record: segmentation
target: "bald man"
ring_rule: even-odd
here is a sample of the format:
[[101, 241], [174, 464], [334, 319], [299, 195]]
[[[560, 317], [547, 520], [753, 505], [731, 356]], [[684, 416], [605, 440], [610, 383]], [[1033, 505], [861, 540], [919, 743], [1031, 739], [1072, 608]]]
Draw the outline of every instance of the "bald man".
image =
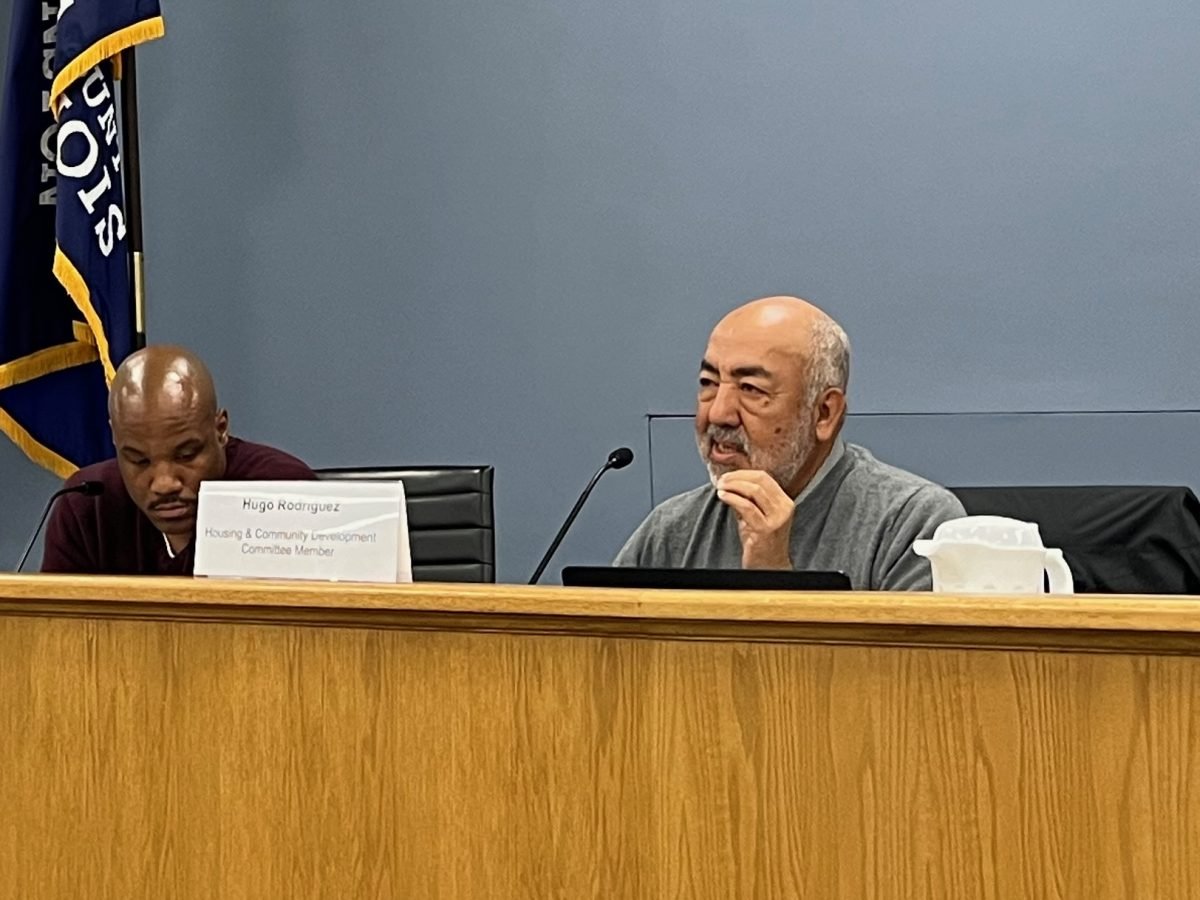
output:
[[849, 343], [844, 331], [820, 309], [796, 297], [771, 297], [751, 302], [729, 313], [713, 330], [701, 363], [695, 426], [699, 451], [712, 483], [669, 499], [655, 508], [618, 553], [617, 566], [841, 570], [858, 590], [930, 590], [929, 562], [910, 551], [914, 539], [930, 536], [940, 522], [964, 515], [963, 507], [949, 491], [915, 475], [879, 462], [865, 449], [842, 441], [849, 373]]
[[118, 369], [110, 389], [109, 414], [118, 458], [81, 469], [66, 484], [96, 481], [104, 484], [103, 494], [93, 497], [69, 493], [58, 500], [48, 527], [41, 571], [98, 574], [191, 575], [199, 484], [205, 480], [310, 480], [316, 477], [304, 462], [278, 450], [230, 436], [228, 413], [219, 406], [212, 376], [201, 360], [183, 347], [150, 346], [129, 356]]

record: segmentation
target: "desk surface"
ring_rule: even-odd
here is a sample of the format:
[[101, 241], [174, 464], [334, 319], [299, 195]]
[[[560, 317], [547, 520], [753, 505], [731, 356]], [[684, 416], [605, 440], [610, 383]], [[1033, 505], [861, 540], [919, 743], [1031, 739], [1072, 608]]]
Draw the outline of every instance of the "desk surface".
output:
[[867, 628], [872, 641], [912, 643], [918, 630], [923, 644], [953, 642], [1045, 645], [1056, 642], [1123, 649], [1140, 646], [1149, 638], [1159, 647], [1200, 651], [1200, 598], [1173, 596], [1096, 595], [1054, 596], [962, 595], [932, 593], [675, 591], [419, 583], [407, 585], [184, 578], [24, 575], [1, 574], [0, 579], [0, 614], [41, 613], [111, 617], [268, 621], [338, 625], [354, 621], [377, 626], [411, 626], [425, 620], [472, 630], [485, 617], [489, 629], [524, 631], [581, 631], [609, 633], [788, 639]]

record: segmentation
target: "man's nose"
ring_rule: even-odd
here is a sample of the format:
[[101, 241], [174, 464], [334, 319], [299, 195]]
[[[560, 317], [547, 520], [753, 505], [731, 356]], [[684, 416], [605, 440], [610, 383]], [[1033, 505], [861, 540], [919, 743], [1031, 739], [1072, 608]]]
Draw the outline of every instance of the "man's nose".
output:
[[709, 421], [714, 424], [733, 427], [740, 425], [740, 410], [736, 385], [728, 384], [719, 384], [714, 398], [709, 408]]
[[155, 467], [151, 484], [151, 491], [156, 494], [163, 495], [170, 495], [178, 493], [182, 488], [182, 483], [174, 466], [168, 463], [162, 463]]

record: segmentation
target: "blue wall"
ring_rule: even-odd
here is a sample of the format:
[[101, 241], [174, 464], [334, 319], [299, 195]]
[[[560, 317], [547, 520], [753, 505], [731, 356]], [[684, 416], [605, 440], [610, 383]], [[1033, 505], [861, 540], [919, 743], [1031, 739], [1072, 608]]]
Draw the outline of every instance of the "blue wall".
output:
[[[698, 357], [713, 320], [742, 299], [783, 290], [809, 296], [842, 320], [855, 344], [852, 408], [867, 413], [1005, 413], [1190, 409], [1200, 394], [1192, 350], [1200, 323], [1200, 123], [1194, 104], [1200, 73], [1200, 6], [1180, 0], [1018, 0], [992, 8], [930, 0], [914, 4], [675, 0], [342, 3], [166, 3], [168, 38], [140, 54], [151, 339], [187, 342], [209, 358], [238, 432], [290, 448], [316, 465], [491, 461], [497, 466], [500, 578], [524, 579], [590, 473], [614, 445], [629, 444], [639, 455], [634, 467], [606, 477], [557, 561], [606, 561], [651, 505], [647, 415], [689, 409]], [[0, 565], [15, 553], [51, 482], [7, 448], [0, 450]], [[962, 459], [961, 448], [911, 420], [933, 474]], [[1082, 469], [1112, 448], [1063, 432]], [[1011, 460], [1023, 451], [999, 417], [993, 453]], [[1191, 445], [1169, 439], [1170, 473], [1190, 471]], [[1137, 479], [1136, 432], [1121, 465]], [[972, 434], [988, 416], [960, 420]], [[980, 458], [980, 483], [996, 466]]]

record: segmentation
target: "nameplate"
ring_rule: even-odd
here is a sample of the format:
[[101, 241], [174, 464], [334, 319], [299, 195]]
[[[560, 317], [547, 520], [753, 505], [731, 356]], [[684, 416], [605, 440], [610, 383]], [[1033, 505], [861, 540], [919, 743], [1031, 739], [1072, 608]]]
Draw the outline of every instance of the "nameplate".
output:
[[205, 481], [200, 486], [195, 543], [195, 575], [219, 577], [276, 578], [331, 581], [412, 582], [411, 560], [404, 493], [402, 482], [237, 481]]

